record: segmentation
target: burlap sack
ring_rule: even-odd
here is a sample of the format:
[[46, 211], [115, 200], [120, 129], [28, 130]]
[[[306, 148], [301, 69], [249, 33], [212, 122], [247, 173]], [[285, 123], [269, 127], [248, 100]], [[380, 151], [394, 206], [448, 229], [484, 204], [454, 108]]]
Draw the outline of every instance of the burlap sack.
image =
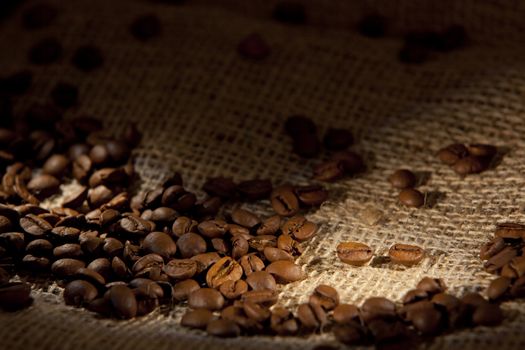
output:
[[[260, 177], [306, 184], [315, 160], [305, 161], [291, 154], [291, 143], [281, 130], [284, 119], [291, 114], [306, 114], [317, 121], [322, 133], [328, 126], [352, 128], [357, 140], [354, 148], [365, 156], [369, 169], [365, 175], [330, 185], [331, 201], [309, 215], [321, 228], [299, 261], [309, 278], [282, 288], [282, 305], [293, 306], [304, 301], [315, 286], [323, 282], [337, 287], [344, 302], [359, 303], [371, 295], [398, 299], [424, 275], [442, 277], [456, 294], [483, 289], [491, 279], [478, 257], [479, 246], [491, 235], [496, 221], [523, 220], [525, 108], [525, 3], [521, 1], [458, 0], [436, 1], [376, 1], [306, 0], [311, 26], [284, 26], [268, 19], [275, 1], [257, 0], [188, 1], [188, 5], [174, 6], [127, 0], [54, 0], [61, 12], [54, 26], [31, 34], [20, 29], [20, 11], [0, 27], [0, 61], [2, 74], [27, 66], [26, 51], [39, 37], [58, 36], [66, 48], [64, 62], [36, 69], [36, 80], [30, 94], [16, 103], [20, 112], [32, 101], [47, 101], [50, 90], [58, 80], [79, 84], [81, 107], [68, 113], [72, 116], [86, 114], [104, 118], [109, 131], [119, 133], [126, 121], [137, 121], [145, 137], [135, 156], [145, 189], [153, 187], [176, 170], [181, 172], [189, 189], [198, 190], [207, 176], [231, 176], [238, 180]], [[306, 349], [322, 342], [334, 342], [330, 333], [301, 338], [247, 337], [221, 341], [178, 326], [184, 307], [158, 311], [147, 317], [129, 321], [102, 320], [85, 311], [63, 306], [60, 288], [51, 284], [34, 291], [35, 304], [19, 313], [0, 313], [0, 349], [202, 349], [227, 347], [231, 349]], [[520, 301], [503, 304], [507, 319], [500, 328], [479, 328], [439, 337], [429, 347], [433, 349], [522, 349], [525, 345], [525, 304]], [[467, 49], [438, 55], [422, 66], [401, 65], [396, 59], [401, 43], [400, 34], [409, 29], [438, 29], [454, 23], [465, 24], [472, 42]], [[333, 253], [337, 244], [346, 239], [368, 243], [381, 256], [393, 242], [419, 244], [427, 249], [430, 256], [415, 268], [379, 265], [356, 268], [341, 263]], [[497, 145], [509, 151], [496, 169], [462, 179], [434, 158], [435, 150], [450, 142], [483, 142]], [[432, 205], [423, 209], [407, 209], [397, 204], [397, 195], [385, 178], [400, 166], [429, 174], [429, 181], [420, 189], [428, 193]], [[95, 42], [106, 54], [105, 66], [91, 75], [77, 71], [67, 63], [77, 45]], [[164, 25], [162, 37], [145, 44], [135, 41], [126, 30], [133, 17], [148, 12], [157, 13]], [[262, 34], [273, 49], [271, 57], [260, 64], [239, 59], [235, 48], [241, 37], [255, 31]], [[376, 41], [357, 35], [354, 29], [357, 19], [375, 8], [391, 20], [391, 36]], [[268, 201], [252, 207], [264, 215], [270, 212]]]

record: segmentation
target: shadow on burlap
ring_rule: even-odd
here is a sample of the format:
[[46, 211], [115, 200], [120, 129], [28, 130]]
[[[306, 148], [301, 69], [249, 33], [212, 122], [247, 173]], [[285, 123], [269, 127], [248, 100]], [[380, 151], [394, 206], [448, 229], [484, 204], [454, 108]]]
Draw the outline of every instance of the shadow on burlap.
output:
[[[492, 234], [494, 223], [507, 220], [524, 221], [522, 188], [525, 184], [525, 67], [524, 34], [525, 3], [518, 1], [417, 1], [362, 2], [308, 0], [313, 26], [286, 27], [267, 19], [274, 1], [195, 1], [183, 6], [153, 5], [137, 0], [80, 0], [54, 2], [62, 9], [56, 25], [33, 34], [21, 31], [18, 13], [0, 27], [1, 73], [8, 73], [27, 66], [26, 51], [35, 40], [51, 35], [60, 37], [66, 50], [65, 62], [36, 69], [36, 81], [29, 94], [16, 103], [20, 112], [30, 103], [47, 101], [50, 90], [58, 80], [79, 84], [81, 105], [67, 115], [91, 115], [103, 118], [110, 132], [119, 133], [127, 120], [137, 122], [145, 137], [135, 157], [144, 188], [154, 187], [176, 170], [181, 172], [189, 189], [198, 190], [207, 176], [231, 176], [238, 180], [260, 177], [279, 182], [307, 183], [313, 161], [304, 161], [292, 154], [290, 141], [282, 132], [283, 119], [292, 114], [306, 114], [317, 121], [322, 133], [328, 126], [352, 128], [357, 140], [353, 148], [364, 155], [370, 168], [364, 176], [330, 185], [332, 200], [310, 215], [321, 227], [300, 260], [309, 278], [284, 287], [281, 304], [292, 306], [304, 301], [315, 286], [324, 282], [339, 289], [343, 302], [359, 303], [371, 295], [398, 299], [424, 275], [443, 277], [454, 294], [482, 290], [492, 278], [483, 271], [478, 255], [480, 245]], [[234, 349], [308, 349], [319, 343], [334, 340], [329, 333], [305, 338], [254, 337], [220, 341], [178, 326], [184, 306], [131, 321], [102, 320], [88, 312], [63, 306], [60, 287], [52, 286], [43, 291], [34, 291], [35, 303], [31, 308], [15, 314], [0, 313], [0, 349], [179, 349], [229, 348]], [[405, 66], [395, 60], [402, 40], [396, 35], [376, 41], [358, 36], [353, 29], [358, 18], [381, 3], [382, 12], [392, 19], [393, 34], [416, 28], [438, 29], [453, 23], [465, 24], [472, 40], [468, 49], [433, 56], [430, 62], [420, 66]], [[525, 305], [522, 301], [503, 304], [508, 319], [498, 328], [479, 328], [437, 338], [430, 348], [516, 349], [525, 347]], [[335, 246], [345, 239], [368, 243], [381, 255], [395, 242], [419, 244], [427, 249], [430, 255], [419, 266], [409, 269], [386, 265], [356, 268], [342, 264], [335, 256]], [[510, 150], [496, 169], [462, 179], [434, 159], [435, 150], [451, 142], [489, 142]], [[400, 166], [431, 174], [422, 190], [441, 194], [432, 208], [408, 209], [396, 204], [396, 193], [384, 179]], [[88, 75], [74, 70], [67, 62], [77, 45], [91, 43], [101, 46], [107, 58], [103, 69]], [[137, 14], [156, 12], [164, 24], [164, 36], [146, 44], [136, 42], [127, 32], [127, 25]], [[240, 38], [256, 30], [266, 38], [274, 51], [268, 61], [257, 63], [241, 60], [234, 51]], [[380, 221], [373, 226], [365, 218], [371, 210], [383, 213]], [[269, 202], [254, 207], [262, 214], [269, 213]]]

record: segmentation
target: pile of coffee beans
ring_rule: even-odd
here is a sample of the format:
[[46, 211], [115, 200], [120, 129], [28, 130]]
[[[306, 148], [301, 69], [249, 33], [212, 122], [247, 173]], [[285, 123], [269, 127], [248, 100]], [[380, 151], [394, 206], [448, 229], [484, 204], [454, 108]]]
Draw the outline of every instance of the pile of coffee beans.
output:
[[[345, 263], [356, 266], [362, 266], [369, 262], [374, 255], [374, 250], [366, 244], [358, 242], [342, 242], [337, 245], [336, 251], [338, 258]], [[425, 250], [418, 246], [398, 243], [391, 246], [388, 252], [388, 257], [392, 263], [407, 266], [413, 266], [421, 262], [425, 255]]]
[[421, 192], [414, 188], [417, 183], [417, 178], [415, 174], [409, 170], [405, 169], [399, 169], [389, 176], [388, 180], [394, 188], [401, 190], [399, 194], [399, 201], [406, 206], [419, 208], [425, 204], [425, 196]]
[[495, 146], [486, 144], [471, 144], [467, 146], [463, 144], [458, 143], [454, 144], [451, 144], [441, 149], [437, 152], [437, 156], [441, 162], [451, 167], [459, 175], [463, 176], [480, 173], [490, 168], [495, 157], [498, 151]]

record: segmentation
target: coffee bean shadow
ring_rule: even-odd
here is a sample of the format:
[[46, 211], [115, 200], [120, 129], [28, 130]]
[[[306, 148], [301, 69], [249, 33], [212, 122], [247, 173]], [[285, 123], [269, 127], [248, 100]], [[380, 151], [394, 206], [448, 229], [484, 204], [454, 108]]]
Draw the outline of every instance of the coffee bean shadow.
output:
[[488, 167], [490, 169], [494, 169], [498, 167], [502, 162], [504, 158], [510, 151], [510, 147], [504, 146], [500, 147], [498, 147], [498, 150], [496, 154], [491, 161]]
[[414, 173], [416, 177], [416, 183], [415, 187], [418, 187], [426, 185], [430, 179], [432, 173], [428, 171], [415, 171]]
[[445, 192], [435, 191], [431, 191], [426, 193], [425, 198], [425, 202], [424, 206], [427, 208], [432, 208], [438, 204], [438, 203], [446, 198], [446, 194]]

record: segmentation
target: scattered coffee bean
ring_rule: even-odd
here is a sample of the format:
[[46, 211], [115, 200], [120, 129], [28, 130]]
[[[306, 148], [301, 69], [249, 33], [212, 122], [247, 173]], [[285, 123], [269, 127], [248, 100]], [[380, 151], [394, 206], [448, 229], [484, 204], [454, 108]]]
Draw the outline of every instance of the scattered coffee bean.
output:
[[495, 237], [495, 238], [483, 245], [480, 251], [480, 258], [484, 260], [488, 260], [489, 259], [503, 250], [506, 246], [504, 241], [503, 238], [499, 237]]
[[238, 208], [239, 209], [235, 209], [232, 213], [232, 221], [235, 223], [248, 228], [252, 228], [257, 225], [261, 222], [259, 218], [254, 214], [246, 210]]
[[396, 314], [396, 306], [393, 302], [388, 299], [381, 297], [374, 297], [366, 299], [361, 308], [361, 316], [366, 323], [370, 322], [372, 320], [380, 318], [382, 319], [395, 318]]
[[216, 316], [214, 316], [212, 312], [206, 309], [198, 309], [196, 310], [188, 310], [182, 317], [181, 321], [181, 325], [185, 327], [199, 329], [206, 329], [207, 325], [212, 321], [216, 320]]
[[278, 283], [285, 284], [293, 282], [298, 281], [304, 278], [304, 274], [301, 267], [289, 261], [277, 261], [272, 263], [266, 267], [265, 271], [273, 275]]
[[393, 263], [401, 264], [407, 266], [411, 266], [419, 263], [423, 259], [425, 255], [425, 251], [420, 247], [412, 245], [402, 244], [394, 244], [389, 250], [388, 254], [391, 259]]
[[357, 242], [342, 242], [338, 244], [336, 249], [337, 253], [339, 259], [345, 263], [352, 265], [360, 266], [365, 264], [370, 261], [373, 256], [373, 251], [370, 247], [365, 244]]
[[415, 186], [417, 180], [415, 175], [409, 170], [405, 169], [401, 169], [394, 172], [388, 179], [392, 186], [396, 188], [403, 189], [411, 188]]
[[219, 310], [223, 308], [225, 302], [224, 298], [220, 292], [214, 289], [210, 288], [200, 288], [189, 295], [188, 301], [188, 305], [192, 308], [197, 309], [201, 308], [211, 310]]
[[20, 227], [26, 232], [31, 235], [36, 236], [41, 236], [45, 234], [51, 230], [52, 226], [45, 220], [33, 214], [29, 214], [24, 217], [20, 219]]
[[409, 188], [407, 189], [403, 189], [399, 194], [399, 201], [406, 206], [411, 207], [419, 208], [425, 204], [425, 196], [419, 191], [415, 189]]
[[94, 285], [84, 280], [75, 280], [66, 285], [63, 295], [66, 305], [71, 305], [79, 307], [86, 303], [93, 301], [98, 295], [98, 292]]
[[317, 231], [317, 226], [314, 222], [308, 221], [304, 216], [294, 216], [287, 221], [282, 227], [282, 233], [293, 236], [297, 241], [302, 242], [310, 239], [314, 236]]
[[213, 288], [217, 288], [222, 284], [228, 281], [232, 281], [234, 282], [238, 280], [242, 277], [243, 271], [242, 267], [236, 261], [229, 257], [224, 257], [215, 263], [209, 270], [206, 276], [206, 282], [209, 287]]
[[32, 299], [30, 295], [31, 291], [30, 284], [26, 283], [13, 282], [0, 286], [0, 309], [7, 311], [16, 311], [27, 307], [31, 305]]
[[439, 150], [437, 156], [442, 162], [450, 166], [452, 166], [457, 163], [460, 159], [464, 158], [469, 154], [468, 150], [465, 145], [461, 144], [452, 144], [448, 146]]
[[277, 287], [275, 279], [271, 274], [265, 271], [254, 271], [247, 276], [246, 281], [250, 288], [255, 291], [261, 291], [265, 290], [276, 291]]
[[491, 300], [497, 300], [504, 296], [510, 289], [511, 285], [511, 281], [509, 278], [505, 277], [500, 277], [495, 279], [494, 279], [490, 284], [487, 289], [487, 297]]
[[127, 319], [135, 317], [137, 313], [137, 301], [135, 296], [133, 292], [129, 288], [124, 285], [114, 285], [109, 291], [109, 296], [117, 317]]
[[458, 174], [463, 176], [471, 174], [476, 174], [486, 170], [488, 164], [482, 159], [478, 157], [472, 156], [468, 156], [458, 160], [453, 166], [453, 170]]
[[294, 192], [294, 188], [289, 185], [284, 185], [274, 189], [271, 194], [270, 200], [273, 208], [276, 213], [282, 216], [292, 216], [296, 214], [299, 210], [299, 202], [297, 197]]
[[151, 253], [155, 253], [161, 256], [165, 259], [168, 259], [176, 253], [177, 247], [175, 243], [169, 235], [163, 232], [150, 232], [144, 239], [142, 243], [142, 247], [146, 252]]
[[223, 319], [219, 319], [217, 320], [213, 320], [208, 323], [206, 328], [206, 332], [210, 335], [220, 337], [235, 337], [240, 335], [240, 328], [235, 322]]
[[358, 307], [354, 305], [350, 304], [339, 304], [334, 308], [333, 313], [333, 318], [336, 323], [341, 324], [350, 324], [354, 322], [359, 319], [360, 315]]
[[[517, 223], [501, 223], [497, 225], [497, 229], [496, 227], [495, 235], [504, 239], [525, 239], [525, 225]], [[497, 244], [500, 245], [502, 244]]]
[[333, 287], [326, 285], [322, 284], [315, 288], [313, 293], [309, 299], [309, 303], [321, 306], [325, 310], [329, 311], [333, 309], [338, 306], [339, 302], [339, 295], [337, 291]]
[[475, 310], [472, 316], [472, 321], [473, 319], [474, 324], [478, 325], [487, 326], [491, 327], [500, 325], [503, 321], [504, 316], [502, 311], [498, 304], [492, 304], [486, 303], [488, 304], [481, 305]]

